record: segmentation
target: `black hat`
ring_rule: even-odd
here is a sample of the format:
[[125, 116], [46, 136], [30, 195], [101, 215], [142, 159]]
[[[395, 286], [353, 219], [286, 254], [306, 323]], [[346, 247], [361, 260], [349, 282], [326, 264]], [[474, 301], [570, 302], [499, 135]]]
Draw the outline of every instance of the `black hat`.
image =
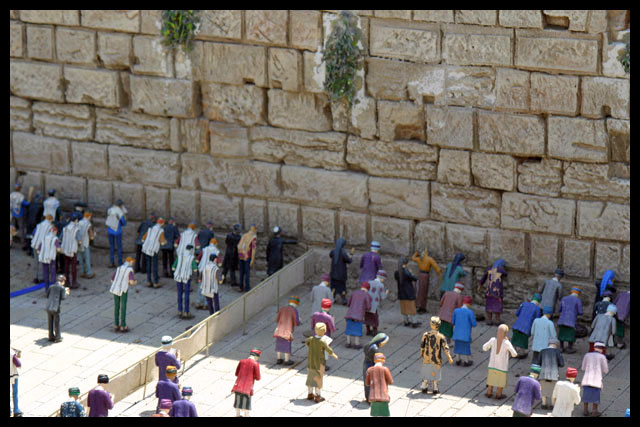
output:
[[55, 195], [56, 190], [54, 189], [50, 189], [48, 192], [49, 195], [51, 196]]
[[109, 379], [108, 375], [104, 374], [99, 374], [98, 377], [98, 383], [103, 384], [109, 383]]
[[119, 198], [116, 202], [117, 207], [118, 206], [122, 206], [124, 204], [122, 200], [120, 199]]

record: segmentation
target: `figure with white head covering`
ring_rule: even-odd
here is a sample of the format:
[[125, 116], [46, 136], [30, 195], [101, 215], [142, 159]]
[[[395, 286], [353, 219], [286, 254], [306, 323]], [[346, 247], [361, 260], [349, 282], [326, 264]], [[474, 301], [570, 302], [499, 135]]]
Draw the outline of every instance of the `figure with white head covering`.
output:
[[[174, 366], [178, 369], [182, 368], [179, 359], [179, 352], [171, 348], [173, 341], [172, 336], [163, 336], [161, 339], [162, 348], [155, 354], [155, 365], [158, 366], [158, 378], [161, 380], [166, 378], [166, 370], [167, 366]], [[172, 380], [176, 383], [178, 383], [177, 376]]]

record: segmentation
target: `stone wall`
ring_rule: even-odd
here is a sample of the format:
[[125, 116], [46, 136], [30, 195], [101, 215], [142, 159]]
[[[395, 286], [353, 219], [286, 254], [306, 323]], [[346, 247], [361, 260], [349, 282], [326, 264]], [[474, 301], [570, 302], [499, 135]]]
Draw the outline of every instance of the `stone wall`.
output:
[[608, 268], [615, 270], [617, 280], [627, 287], [630, 279], [630, 83], [616, 57], [628, 28], [628, 11], [596, 10], [355, 11], [364, 34], [364, 83], [351, 115], [329, 101], [322, 88], [321, 48], [337, 10], [204, 11], [192, 54], [165, 49], [159, 35], [161, 11], [10, 10], [10, 147], [11, 185], [18, 179], [43, 191], [54, 186], [67, 207], [76, 200], [87, 201], [100, 217], [115, 199], [122, 198], [130, 210], [127, 245], [132, 247], [136, 223], [152, 212], [174, 216], [179, 223], [213, 221], [221, 231], [236, 223], [256, 223], [263, 237], [275, 224], [305, 245], [330, 247], [338, 236], [346, 237], [350, 245], [364, 251], [371, 239], [379, 240], [390, 270], [394, 259], [426, 246], [443, 267], [459, 251], [466, 252], [469, 278], [477, 278], [498, 256], [506, 259], [510, 274], [507, 307], [513, 307], [559, 265], [566, 269], [566, 282], [582, 284], [591, 295], [594, 281]]

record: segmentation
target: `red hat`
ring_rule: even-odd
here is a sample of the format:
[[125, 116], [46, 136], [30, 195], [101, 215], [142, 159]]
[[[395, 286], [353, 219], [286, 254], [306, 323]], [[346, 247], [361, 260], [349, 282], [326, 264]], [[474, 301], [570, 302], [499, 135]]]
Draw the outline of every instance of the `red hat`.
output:
[[255, 348], [250, 351], [250, 355], [255, 355], [259, 357], [261, 356], [261, 351], [257, 349], [256, 350]]
[[566, 377], [569, 378], [576, 378], [578, 373], [576, 368], [568, 367], [566, 371]]
[[472, 304], [472, 297], [470, 296], [464, 296], [462, 300], [462, 303], [465, 304]]
[[361, 283], [361, 288], [364, 288], [368, 290], [370, 289], [370, 285], [369, 282], [365, 281], [364, 281], [362, 282]]
[[330, 299], [324, 298], [321, 301], [321, 308], [324, 309], [330, 309], [332, 305], [332, 303]]
[[464, 284], [463, 284], [459, 282], [457, 282], [454, 287], [455, 288], [462, 290], [464, 290]]
[[158, 224], [162, 225], [165, 222], [163, 218], [158, 218], [157, 223]]

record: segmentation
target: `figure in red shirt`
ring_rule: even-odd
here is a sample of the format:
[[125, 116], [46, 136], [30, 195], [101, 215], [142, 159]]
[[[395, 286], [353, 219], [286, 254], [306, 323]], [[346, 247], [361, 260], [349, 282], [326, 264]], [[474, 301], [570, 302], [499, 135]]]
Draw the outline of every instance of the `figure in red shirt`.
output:
[[235, 373], [237, 379], [232, 390], [235, 393], [234, 408], [236, 408], [236, 417], [242, 417], [241, 412], [244, 411], [244, 416], [248, 416], [251, 409], [251, 397], [253, 394], [253, 386], [255, 381], [261, 379], [258, 360], [262, 352], [257, 349], [252, 349], [248, 358], [241, 360], [238, 365]]

